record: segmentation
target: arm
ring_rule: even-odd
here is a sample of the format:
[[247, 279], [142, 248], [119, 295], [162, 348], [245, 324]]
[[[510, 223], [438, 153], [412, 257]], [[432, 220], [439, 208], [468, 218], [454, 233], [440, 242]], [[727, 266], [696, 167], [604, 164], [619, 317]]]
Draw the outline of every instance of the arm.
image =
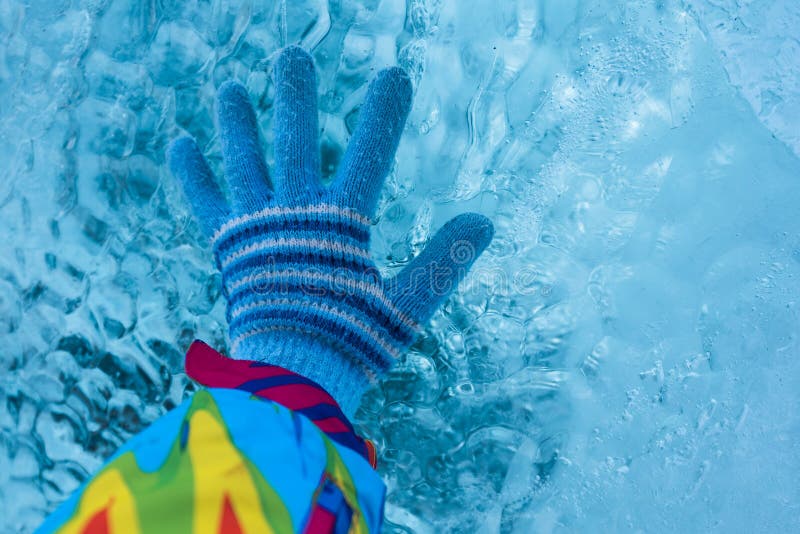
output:
[[282, 50], [275, 62], [275, 171], [270, 177], [261, 150], [254, 112], [244, 87], [229, 81], [219, 88], [217, 108], [225, 175], [230, 191], [230, 202], [224, 197], [194, 139], [184, 137], [169, 148], [168, 160], [213, 248], [227, 303], [231, 360], [198, 341], [190, 348], [186, 363], [188, 375], [207, 387], [129, 442], [41, 527], [43, 532], [304, 532], [379, 531], [385, 488], [375, 471], [372, 445], [356, 435], [349, 421], [364, 391], [384, 375], [491, 240], [492, 224], [479, 214], [464, 214], [445, 224], [419, 256], [394, 278], [383, 279], [369, 255], [369, 233], [383, 181], [390, 169], [411, 102], [411, 84], [406, 74], [398, 67], [382, 71], [371, 84], [355, 131], [334, 182], [326, 188], [320, 178], [315, 72], [311, 57], [296, 46]]

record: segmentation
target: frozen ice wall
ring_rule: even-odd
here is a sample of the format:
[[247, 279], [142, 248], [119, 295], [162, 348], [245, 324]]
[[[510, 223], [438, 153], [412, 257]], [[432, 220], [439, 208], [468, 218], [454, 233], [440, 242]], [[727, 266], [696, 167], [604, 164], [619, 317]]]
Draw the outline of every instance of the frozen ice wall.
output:
[[267, 73], [274, 50], [293, 41], [313, 50], [319, 70], [324, 172], [333, 172], [355, 122], [368, 80], [381, 67], [398, 63], [410, 71], [416, 87], [415, 105], [383, 200], [373, 246], [377, 261], [390, 273], [404, 264], [444, 220], [456, 213], [474, 209], [494, 218], [498, 234], [488, 253], [394, 373], [366, 398], [357, 421], [381, 449], [380, 468], [388, 484], [387, 532], [775, 532], [800, 530], [800, 420], [798, 347], [800, 287], [800, 140], [797, 127], [800, 92], [800, 6], [791, 0], [635, 0], [484, 0], [240, 1], [2, 0], [0, 9], [0, 328], [0, 532], [28, 532], [121, 443], [193, 390], [182, 371], [182, 353], [194, 336], [224, 348], [224, 317], [218, 276], [179, 191], [164, 167], [163, 147], [183, 130], [196, 136], [217, 168], [220, 160], [211, 111], [215, 87], [228, 77], [244, 81], [257, 105], [265, 139], [270, 142], [272, 88]]

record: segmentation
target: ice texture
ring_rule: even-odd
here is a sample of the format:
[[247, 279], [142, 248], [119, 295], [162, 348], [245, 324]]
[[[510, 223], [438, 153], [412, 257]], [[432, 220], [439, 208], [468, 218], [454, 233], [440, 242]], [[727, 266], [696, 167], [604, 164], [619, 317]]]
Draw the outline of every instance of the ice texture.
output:
[[800, 532], [800, 364], [798, 358], [800, 283], [800, 49], [800, 4], [791, 0], [472, 0], [343, 0], [138, 2], [118, 0], [4, 0], [0, 2], [0, 382], [0, 532], [29, 532], [128, 438], [194, 391], [182, 370], [182, 354], [194, 337], [225, 347], [224, 304], [209, 250], [164, 162], [164, 146], [183, 131], [196, 136], [217, 172], [221, 162], [212, 109], [215, 87], [231, 77], [247, 85], [268, 144], [272, 140], [270, 63], [277, 47], [296, 42], [312, 50], [318, 67], [324, 175], [333, 174], [354, 125], [367, 84], [379, 68], [399, 63], [413, 78], [416, 100], [380, 208], [372, 252], [388, 274], [402, 267], [449, 216], [476, 210], [494, 219], [498, 235], [486, 254], [396, 369], [365, 398], [356, 423], [380, 448], [380, 471], [387, 481], [386, 532]]

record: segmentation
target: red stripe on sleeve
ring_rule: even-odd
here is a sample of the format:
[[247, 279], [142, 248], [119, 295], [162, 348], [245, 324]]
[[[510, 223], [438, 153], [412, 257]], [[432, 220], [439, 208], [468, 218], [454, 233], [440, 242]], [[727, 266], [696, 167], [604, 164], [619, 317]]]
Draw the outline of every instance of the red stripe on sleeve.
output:
[[255, 395], [277, 402], [290, 409], [295, 410], [299, 410], [320, 404], [326, 404], [338, 406], [330, 395], [314, 386], [306, 384], [292, 384], [288, 385], [275, 386], [256, 392]]
[[342, 420], [336, 417], [327, 417], [329, 418], [314, 420], [314, 423], [323, 431], [327, 433], [337, 433], [350, 432], [350, 429], [346, 426]]

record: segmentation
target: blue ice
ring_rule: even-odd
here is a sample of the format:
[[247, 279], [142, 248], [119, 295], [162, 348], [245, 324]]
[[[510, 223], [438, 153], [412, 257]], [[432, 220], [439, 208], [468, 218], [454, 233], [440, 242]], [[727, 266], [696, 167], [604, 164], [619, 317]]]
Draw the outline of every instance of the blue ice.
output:
[[215, 87], [230, 77], [244, 82], [257, 106], [266, 144], [271, 142], [270, 60], [277, 47], [296, 42], [313, 51], [319, 70], [323, 165], [332, 174], [354, 124], [367, 83], [378, 68], [399, 63], [411, 73], [416, 101], [381, 206], [372, 252], [387, 273], [400, 268], [448, 217], [471, 209], [494, 219], [497, 238], [468, 278], [393, 373], [365, 398], [357, 423], [380, 446], [380, 469], [388, 484], [386, 532], [783, 532], [800, 530], [800, 362], [800, 129], [800, 4], [791, 0], [503, 0], [354, 0], [136, 2], [120, 0], [3, 0], [0, 4], [0, 362], [0, 532], [27, 532], [95, 470], [120, 443], [182, 400], [193, 389], [182, 370], [182, 352], [194, 336], [224, 348], [224, 311], [210, 254], [164, 161], [164, 144], [183, 131], [195, 135], [218, 170], [219, 150], [211, 113]]

